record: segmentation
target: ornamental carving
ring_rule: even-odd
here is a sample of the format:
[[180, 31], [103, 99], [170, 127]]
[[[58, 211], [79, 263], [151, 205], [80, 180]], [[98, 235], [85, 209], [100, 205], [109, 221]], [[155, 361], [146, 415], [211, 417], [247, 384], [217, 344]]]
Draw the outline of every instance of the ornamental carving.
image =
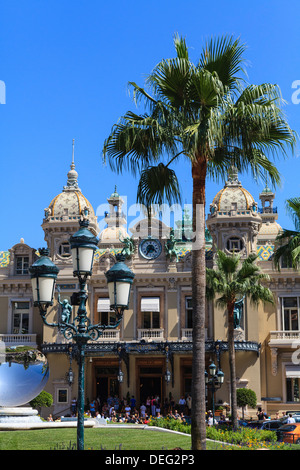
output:
[[278, 354], [278, 349], [273, 347], [271, 349], [271, 365], [272, 375], [275, 376], [277, 375], [278, 371], [278, 360], [277, 362]]

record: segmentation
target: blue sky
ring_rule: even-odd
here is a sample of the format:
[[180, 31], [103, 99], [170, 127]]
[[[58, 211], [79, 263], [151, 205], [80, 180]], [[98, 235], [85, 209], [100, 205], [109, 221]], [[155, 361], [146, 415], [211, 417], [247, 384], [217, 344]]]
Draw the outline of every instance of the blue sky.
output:
[[[167, 0], [140, 2], [131, 0], [108, 2], [97, 0], [29, 0], [25, 1], [1, 0], [0, 5], [0, 78], [6, 86], [6, 104], [0, 104], [0, 161], [1, 177], [0, 196], [2, 211], [0, 250], [7, 250], [23, 237], [26, 243], [36, 248], [45, 245], [41, 225], [45, 207], [63, 189], [71, 161], [73, 137], [75, 141], [75, 161], [80, 187], [95, 209], [106, 201], [116, 185], [120, 194], [127, 196], [128, 205], [135, 203], [137, 181], [128, 174], [116, 175], [103, 166], [101, 152], [104, 140], [119, 117], [134, 106], [128, 93], [127, 84], [131, 80], [143, 86], [145, 77], [160, 60], [174, 55], [173, 38], [175, 32], [186, 37], [192, 59], [196, 61], [206, 39], [214, 35], [231, 34], [247, 44], [246, 58], [249, 63], [248, 72], [249, 82], [257, 84], [265, 82], [278, 83], [287, 104], [284, 109], [291, 127], [299, 133], [300, 104], [293, 103], [292, 96], [300, 97], [292, 86], [300, 77], [299, 28], [300, 0], [266, 0], [242, 2], [234, 0], [208, 2], [200, 0], [174, 1]], [[293, 227], [285, 212], [285, 199], [299, 195], [299, 147], [294, 157], [286, 160], [280, 159], [276, 163], [282, 176], [282, 188], [277, 188], [275, 204], [279, 211], [279, 223], [285, 227]], [[180, 167], [180, 180], [185, 202], [191, 203], [191, 177], [189, 167]], [[255, 183], [246, 175], [239, 175], [244, 187], [252, 193], [256, 200], [263, 187]], [[211, 201], [220, 185], [207, 181], [207, 202]]]

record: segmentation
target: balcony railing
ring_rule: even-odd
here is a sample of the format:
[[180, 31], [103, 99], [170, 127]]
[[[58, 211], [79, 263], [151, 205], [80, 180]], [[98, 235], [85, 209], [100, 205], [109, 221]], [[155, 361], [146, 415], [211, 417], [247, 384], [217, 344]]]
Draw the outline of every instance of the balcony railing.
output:
[[104, 330], [102, 335], [98, 338], [97, 342], [106, 341], [116, 341], [116, 342], [120, 340], [120, 330], [118, 329], [112, 329], [110, 330]]
[[276, 214], [278, 212], [277, 207], [266, 207], [264, 208], [258, 208], [258, 213], [271, 213]]
[[163, 341], [164, 337], [164, 329], [138, 329], [138, 339], [140, 340], [144, 339], [145, 340], [150, 340]]
[[[191, 328], [182, 328], [181, 333], [181, 340], [184, 341], [192, 341], [192, 335], [193, 329]], [[209, 329], [205, 328], [205, 341], [209, 340], [208, 339], [208, 330]]]
[[290, 347], [298, 347], [299, 345], [300, 344], [295, 345], [291, 344], [296, 340], [298, 344], [299, 343], [300, 337], [300, 330], [279, 330], [275, 331], [270, 331], [270, 345], [276, 346], [274, 345], [281, 346], [279, 345]]
[[183, 328], [182, 330], [181, 337], [182, 335], [181, 339], [185, 341], [192, 341], [192, 335], [193, 329], [191, 328]]
[[36, 338], [37, 334], [0, 334], [0, 341], [4, 342], [7, 346], [7, 347], [25, 345], [23, 346], [37, 347]]

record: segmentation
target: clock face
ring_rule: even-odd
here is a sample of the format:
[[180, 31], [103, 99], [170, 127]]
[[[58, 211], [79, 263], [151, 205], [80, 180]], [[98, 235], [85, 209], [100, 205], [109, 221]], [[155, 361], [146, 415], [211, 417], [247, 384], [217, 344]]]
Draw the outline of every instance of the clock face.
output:
[[140, 244], [139, 249], [140, 253], [144, 258], [149, 260], [157, 258], [161, 253], [162, 249], [161, 244], [158, 240], [152, 239], [146, 239], [148, 240], [143, 240]]

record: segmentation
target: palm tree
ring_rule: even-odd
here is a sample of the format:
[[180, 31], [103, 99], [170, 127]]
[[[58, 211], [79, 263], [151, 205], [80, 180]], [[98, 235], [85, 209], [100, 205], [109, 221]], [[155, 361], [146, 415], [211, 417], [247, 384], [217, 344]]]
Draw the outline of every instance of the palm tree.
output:
[[286, 203], [287, 210], [290, 214], [294, 223], [295, 230], [284, 229], [280, 232], [276, 238], [277, 246], [275, 250], [273, 259], [276, 268], [279, 269], [282, 262], [285, 266], [298, 270], [300, 266], [300, 197], [296, 197], [287, 200]]
[[206, 291], [208, 299], [212, 300], [219, 296], [216, 301], [216, 305], [227, 308], [228, 330], [228, 343], [230, 374], [231, 396], [231, 408], [233, 428], [237, 430], [237, 403], [236, 380], [235, 348], [234, 343], [234, 334], [235, 322], [234, 313], [236, 302], [249, 297], [251, 302], [256, 305], [261, 301], [265, 303], [268, 302], [274, 305], [274, 299], [271, 290], [261, 284], [268, 279], [267, 275], [262, 273], [260, 269], [255, 263], [257, 255], [251, 254], [241, 262], [240, 256], [236, 254], [226, 255], [223, 251], [218, 251], [216, 258], [216, 269], [211, 269], [207, 268], [207, 284]]
[[171, 164], [181, 160], [190, 165], [192, 180], [193, 230], [196, 235], [193, 246], [192, 277], [193, 316], [192, 411], [192, 446], [194, 450], [206, 448], [205, 397], [205, 258], [205, 204], [206, 182], [208, 176], [214, 179], [225, 178], [231, 166], [235, 165], [238, 171], [250, 170], [255, 179], [267, 170], [272, 183], [278, 183], [280, 179], [275, 166], [266, 155], [267, 150], [272, 156], [279, 149], [285, 150], [285, 144], [293, 146], [294, 137], [280, 109], [281, 97], [277, 86], [269, 84], [246, 86], [242, 91], [242, 83], [244, 75], [244, 55], [245, 47], [240, 41], [227, 36], [213, 39], [207, 42], [196, 65], [191, 62], [185, 40], [176, 35], [174, 40], [176, 57], [162, 60], [147, 77], [145, 89], [130, 81], [130, 85], [136, 105], [144, 104], [145, 113], [139, 114], [129, 111], [115, 124], [103, 147], [104, 162], [108, 161], [111, 168], [119, 173], [128, 170], [140, 177], [137, 193], [137, 202], [150, 208], [151, 204], [178, 203], [181, 199], [179, 183]]

